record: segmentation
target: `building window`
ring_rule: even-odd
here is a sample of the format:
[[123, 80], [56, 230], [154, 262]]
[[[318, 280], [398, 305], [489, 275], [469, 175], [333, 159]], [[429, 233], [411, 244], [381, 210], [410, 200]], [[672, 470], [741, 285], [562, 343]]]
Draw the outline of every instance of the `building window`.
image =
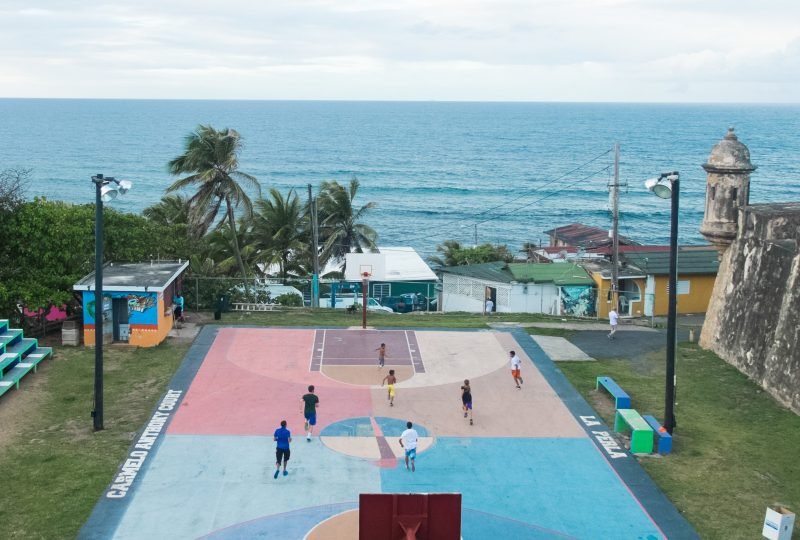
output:
[[383, 298], [391, 296], [391, 284], [387, 283], [380, 284], [373, 284], [373, 296], [380, 301]]
[[732, 193], [732, 202], [737, 202], [738, 190], [737, 188], [733, 188]]
[[[690, 294], [690, 280], [677, 280], [677, 295], [683, 295]], [[669, 283], [667, 283], [667, 294], [669, 294]]]
[[709, 186], [709, 196], [712, 201], [713, 199], [714, 201], [715, 197], [716, 186]]

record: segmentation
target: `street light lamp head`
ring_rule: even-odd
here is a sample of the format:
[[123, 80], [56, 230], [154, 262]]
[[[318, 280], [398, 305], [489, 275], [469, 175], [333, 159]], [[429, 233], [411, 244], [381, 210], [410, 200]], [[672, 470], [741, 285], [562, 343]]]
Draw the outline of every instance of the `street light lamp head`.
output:
[[118, 188], [119, 194], [123, 195], [132, 188], [132, 182], [128, 180], [120, 180], [118, 183]]
[[109, 185], [103, 185], [100, 190], [101, 197], [103, 202], [109, 202], [116, 198], [119, 194], [118, 190], [114, 188]]
[[644, 182], [645, 188], [649, 191], [653, 192], [657, 197], [664, 199], [670, 199], [672, 195], [672, 182], [678, 177], [675, 175], [669, 174], [671, 175], [663, 175], [658, 178], [649, 179]]

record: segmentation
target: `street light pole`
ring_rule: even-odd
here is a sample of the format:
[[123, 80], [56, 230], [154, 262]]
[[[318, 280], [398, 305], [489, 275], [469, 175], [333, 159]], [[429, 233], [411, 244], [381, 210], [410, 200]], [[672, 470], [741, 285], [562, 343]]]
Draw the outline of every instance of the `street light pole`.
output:
[[674, 413], [675, 395], [675, 359], [677, 312], [677, 273], [678, 239], [679, 201], [680, 183], [678, 171], [661, 174], [658, 178], [645, 181], [645, 187], [661, 198], [669, 198], [671, 202], [669, 278], [668, 285], [668, 311], [665, 384], [665, 401], [664, 428], [672, 435], [676, 422]]
[[102, 174], [91, 177], [96, 189], [95, 258], [95, 357], [94, 384], [94, 408], [92, 412], [94, 431], [104, 430], [103, 415], [103, 311], [103, 292], [102, 287], [103, 279], [103, 210], [102, 187], [107, 183]]
[[103, 202], [112, 200], [119, 194], [125, 194], [132, 186], [131, 182], [124, 180], [117, 180], [112, 177], [105, 177], [100, 173], [91, 178], [96, 190], [95, 255], [95, 360], [94, 387], [94, 408], [91, 412], [94, 430], [99, 431], [104, 429], [103, 415], [104, 411], [103, 396], [103, 321], [104, 314], [103, 291], [103, 240], [104, 236], [103, 221]]
[[676, 424], [674, 415], [675, 387], [675, 358], [677, 315], [677, 272], [679, 200], [680, 186], [679, 175], [676, 173], [671, 181], [671, 216], [670, 239], [669, 284], [666, 363], [665, 428], [671, 435]]

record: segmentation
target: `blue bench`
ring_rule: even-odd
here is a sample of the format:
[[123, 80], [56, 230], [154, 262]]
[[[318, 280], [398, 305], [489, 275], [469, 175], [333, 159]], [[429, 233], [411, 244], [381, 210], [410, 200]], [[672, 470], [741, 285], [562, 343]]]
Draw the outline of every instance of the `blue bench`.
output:
[[644, 415], [643, 418], [652, 428], [657, 439], [657, 452], [660, 454], [665, 455], [670, 453], [672, 449], [672, 435], [665, 430], [661, 431], [662, 427], [653, 415]]
[[605, 376], [598, 376], [596, 380], [596, 389], [599, 389], [601, 386], [607, 390], [615, 400], [615, 409], [630, 409], [631, 402], [630, 397], [612, 378]]

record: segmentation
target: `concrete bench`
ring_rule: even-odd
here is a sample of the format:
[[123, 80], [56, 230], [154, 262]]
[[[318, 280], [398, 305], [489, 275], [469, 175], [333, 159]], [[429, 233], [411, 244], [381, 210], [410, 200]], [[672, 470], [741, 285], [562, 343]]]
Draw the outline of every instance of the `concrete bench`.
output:
[[631, 402], [630, 397], [612, 378], [605, 376], [598, 376], [596, 380], [596, 389], [599, 389], [601, 386], [607, 390], [615, 400], [615, 409], [626, 409], [630, 408]]
[[233, 311], [260, 312], [272, 311], [279, 305], [277, 304], [251, 303], [233, 303], [231, 305]]
[[633, 409], [619, 409], [616, 411], [614, 428], [615, 432], [631, 431], [631, 453], [652, 453], [653, 449], [653, 430], [637, 411]]
[[650, 415], [643, 415], [643, 418], [653, 430], [657, 439], [657, 450], [659, 454], [665, 455], [670, 453], [672, 449], [672, 435], [664, 429], [656, 419], [656, 418]]

